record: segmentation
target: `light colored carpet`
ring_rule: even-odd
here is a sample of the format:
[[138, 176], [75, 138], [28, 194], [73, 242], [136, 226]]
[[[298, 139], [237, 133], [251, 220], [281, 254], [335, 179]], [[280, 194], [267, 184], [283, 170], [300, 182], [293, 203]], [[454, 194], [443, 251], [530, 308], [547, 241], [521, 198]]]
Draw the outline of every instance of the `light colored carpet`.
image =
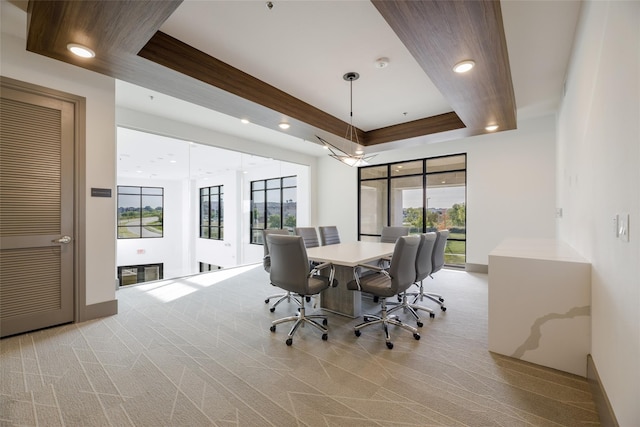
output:
[[[430, 290], [445, 294], [448, 311], [437, 310], [435, 320], [423, 315], [422, 340], [416, 341], [409, 332], [391, 327], [394, 350], [387, 350], [380, 327], [365, 328], [359, 338], [354, 335], [353, 326], [361, 321], [329, 313], [329, 340], [323, 342], [319, 331], [308, 326], [298, 331], [291, 347], [285, 346], [288, 324], [280, 325], [274, 334], [269, 329], [272, 320], [295, 312], [295, 304], [282, 303], [272, 314], [263, 299], [275, 291], [261, 266], [250, 266], [125, 288], [118, 291], [119, 315], [93, 321], [57, 327], [0, 340], [0, 426], [13, 426], [502, 426], [595, 426], [600, 424], [586, 379], [487, 352], [487, 275], [443, 270], [427, 281]], [[369, 301], [364, 304], [368, 312], [375, 312], [376, 306]]]

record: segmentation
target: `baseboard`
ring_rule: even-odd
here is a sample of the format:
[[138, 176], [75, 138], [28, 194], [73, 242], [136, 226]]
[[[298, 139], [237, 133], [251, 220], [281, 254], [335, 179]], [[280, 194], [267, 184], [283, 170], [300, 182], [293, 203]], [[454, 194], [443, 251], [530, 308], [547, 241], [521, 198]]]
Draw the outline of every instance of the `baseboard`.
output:
[[477, 273], [481, 273], [488, 274], [488, 265], [478, 264], [466, 263], [465, 266], [465, 271], [470, 272]]
[[587, 377], [599, 417], [600, 417], [601, 427], [619, 427], [619, 424], [616, 418], [613, 410], [600, 379], [592, 357], [589, 353], [587, 356]]
[[103, 317], [114, 315], [118, 313], [118, 301], [114, 299], [114, 300], [99, 303], [85, 306], [81, 317], [83, 317], [77, 320], [81, 322]]

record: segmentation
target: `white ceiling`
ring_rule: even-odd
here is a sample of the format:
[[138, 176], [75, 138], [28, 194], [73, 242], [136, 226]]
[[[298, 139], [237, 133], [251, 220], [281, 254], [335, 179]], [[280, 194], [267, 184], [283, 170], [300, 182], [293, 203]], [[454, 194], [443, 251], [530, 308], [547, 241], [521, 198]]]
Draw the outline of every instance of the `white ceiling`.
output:
[[[273, 1], [273, 9], [268, 9], [265, 1], [207, 1], [185, 0], [162, 27], [162, 31], [326, 112], [348, 122], [350, 103], [349, 83], [342, 79], [344, 72], [357, 71], [361, 78], [353, 83], [353, 124], [365, 131], [446, 112], [452, 110], [370, 2], [362, 0], [316, 1]], [[580, 6], [580, 1], [510, 0], [501, 2], [504, 25], [519, 120], [556, 112], [561, 96]], [[118, 106], [142, 111], [269, 144], [281, 146], [319, 156], [327, 154], [314, 141], [302, 145], [299, 138], [251, 124], [243, 125], [237, 119], [123, 82], [118, 82], [116, 96]], [[390, 64], [385, 68], [376, 68], [376, 59], [387, 56]]]

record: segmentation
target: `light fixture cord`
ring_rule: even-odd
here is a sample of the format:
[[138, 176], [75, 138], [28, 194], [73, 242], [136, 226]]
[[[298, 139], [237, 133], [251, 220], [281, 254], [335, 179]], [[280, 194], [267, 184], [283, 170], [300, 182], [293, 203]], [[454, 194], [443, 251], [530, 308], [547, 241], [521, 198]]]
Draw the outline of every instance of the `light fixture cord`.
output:
[[360, 144], [359, 143], [357, 132], [354, 131], [353, 120], [353, 79], [350, 79], [350, 124], [349, 128], [348, 137], [349, 141], [353, 142], [353, 137], [355, 133], [356, 144]]

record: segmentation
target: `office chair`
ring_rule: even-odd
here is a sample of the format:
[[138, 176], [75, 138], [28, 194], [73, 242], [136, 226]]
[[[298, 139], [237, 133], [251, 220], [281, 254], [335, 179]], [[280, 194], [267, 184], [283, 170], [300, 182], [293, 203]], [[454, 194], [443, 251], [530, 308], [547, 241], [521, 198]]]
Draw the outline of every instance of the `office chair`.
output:
[[336, 226], [318, 226], [320, 237], [320, 242], [322, 246], [337, 244], [341, 243], [339, 234], [338, 230]]
[[347, 284], [348, 290], [361, 291], [379, 297], [381, 306], [381, 315], [364, 315], [364, 322], [355, 326], [354, 332], [356, 336], [360, 336], [362, 328], [376, 324], [382, 324], [385, 335], [386, 344], [389, 349], [393, 348], [388, 329], [388, 325], [395, 325], [412, 332], [415, 339], [419, 341], [420, 337], [417, 329], [402, 322], [395, 315], [389, 316], [386, 307], [386, 299], [394, 296], [405, 291], [415, 282], [416, 270], [415, 264], [420, 240], [420, 236], [401, 236], [396, 243], [389, 269], [385, 270], [377, 266], [365, 265], [358, 266], [371, 270], [359, 277], [358, 268], [354, 269], [354, 279]]
[[[269, 274], [271, 265], [270, 258], [267, 236], [272, 234], [283, 235], [289, 235], [288, 230], [284, 229], [264, 229], [263, 232], [263, 246], [264, 250], [263, 263], [264, 270]], [[276, 302], [270, 307], [270, 311], [274, 312], [276, 308], [280, 303], [284, 301], [291, 302], [292, 296], [290, 292], [276, 294], [268, 296], [265, 300], [265, 304], [269, 303], [271, 299], [278, 298]], [[294, 297], [293, 300], [297, 301]]]
[[295, 227], [295, 234], [303, 238], [305, 248], [309, 248], [321, 246], [319, 241], [317, 232], [314, 227]]
[[[420, 234], [420, 242], [416, 258], [415, 266], [416, 276], [414, 280], [414, 284], [420, 282], [432, 272], [432, 258], [434, 246], [437, 237], [436, 233]], [[435, 313], [431, 308], [419, 305], [414, 302], [408, 303], [408, 297], [418, 295], [418, 292], [411, 293], [406, 291], [398, 295], [399, 303], [389, 303], [396, 305], [388, 311], [388, 314], [401, 309], [407, 311], [415, 318], [418, 327], [422, 327], [423, 323], [417, 313], [417, 310], [422, 310], [428, 312], [431, 318], [435, 318]]]
[[[269, 247], [271, 264], [270, 269], [270, 279], [272, 284], [298, 296], [300, 307], [297, 315], [274, 320], [270, 328], [271, 332], [276, 332], [276, 324], [293, 321], [294, 323], [288, 335], [286, 342], [288, 346], [292, 345], [292, 338], [299, 326], [307, 323], [322, 331], [322, 340], [327, 340], [327, 320], [325, 315], [306, 315], [305, 308], [305, 299], [310, 296], [319, 294], [322, 290], [327, 289], [333, 281], [334, 271], [333, 265], [329, 263], [322, 263], [309, 272], [309, 262], [302, 236], [285, 236], [273, 234], [267, 236]], [[330, 268], [330, 273], [328, 277], [316, 273], [326, 268]], [[322, 325], [316, 321], [313, 319], [322, 319]]]
[[[445, 263], [444, 255], [445, 253], [446, 245], [449, 234], [449, 230], [436, 231], [436, 239], [433, 250], [432, 261], [432, 271], [427, 275], [433, 279], [433, 274], [442, 269]], [[424, 297], [425, 297], [439, 304], [442, 311], [446, 311], [446, 307], [444, 304], [444, 299], [442, 295], [430, 292], [425, 292], [423, 286], [422, 279], [420, 279], [419, 291], [415, 294], [412, 304], [416, 304], [418, 301], [422, 301]]]
[[387, 243], [395, 243], [398, 238], [402, 236], [406, 236], [409, 235], [409, 227], [399, 226], [383, 226], [381, 232], [380, 242]]

